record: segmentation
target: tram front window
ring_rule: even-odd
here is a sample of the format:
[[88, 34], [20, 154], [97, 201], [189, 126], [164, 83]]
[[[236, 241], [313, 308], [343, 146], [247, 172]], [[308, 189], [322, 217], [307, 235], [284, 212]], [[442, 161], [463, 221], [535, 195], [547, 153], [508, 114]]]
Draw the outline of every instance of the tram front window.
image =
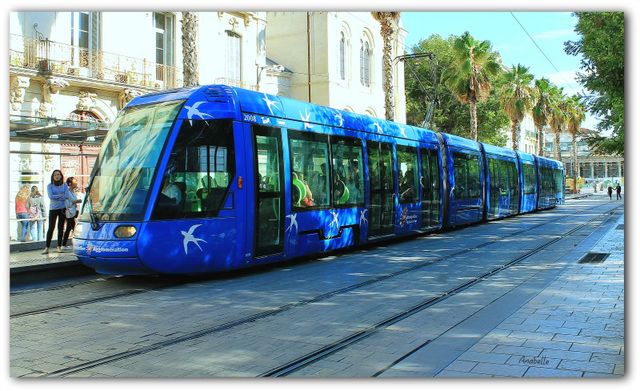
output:
[[152, 180], [164, 144], [170, 129], [184, 102], [180, 100], [126, 108], [118, 117], [110, 129], [96, 163], [89, 190], [90, 202], [85, 204], [81, 217], [84, 221], [89, 219], [89, 208], [101, 220], [133, 221], [142, 219]]
[[235, 176], [235, 159], [233, 129], [232, 120], [195, 120], [183, 122], [170, 155], [165, 171], [162, 176], [162, 191], [157, 201], [151, 218], [155, 220], [186, 218], [216, 217], [225, 204], [229, 190]]

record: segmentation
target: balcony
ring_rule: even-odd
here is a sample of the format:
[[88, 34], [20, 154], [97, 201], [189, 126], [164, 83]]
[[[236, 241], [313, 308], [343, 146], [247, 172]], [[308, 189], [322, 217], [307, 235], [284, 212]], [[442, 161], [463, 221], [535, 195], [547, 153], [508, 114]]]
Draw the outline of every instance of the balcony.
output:
[[42, 40], [16, 35], [10, 35], [10, 66], [34, 70], [46, 74], [61, 76], [72, 76], [83, 77], [107, 82], [141, 86], [159, 90], [183, 87], [182, 73], [181, 69], [152, 62], [145, 59], [136, 58], [84, 48], [47, 40]]

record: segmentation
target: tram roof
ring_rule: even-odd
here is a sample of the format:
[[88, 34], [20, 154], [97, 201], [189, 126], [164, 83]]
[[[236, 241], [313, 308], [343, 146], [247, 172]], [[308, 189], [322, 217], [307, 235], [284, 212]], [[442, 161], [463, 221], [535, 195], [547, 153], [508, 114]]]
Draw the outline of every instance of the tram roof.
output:
[[510, 149], [502, 147], [495, 146], [490, 144], [482, 143], [481, 143], [486, 153], [502, 157], [514, 158], [515, 160], [516, 156], [516, 152]]
[[[144, 95], [136, 98], [129, 103], [130, 106], [185, 99], [185, 107], [193, 107], [198, 102], [206, 102], [197, 106], [200, 111], [215, 112], [213, 117], [222, 118], [233, 118], [239, 121], [241, 113], [249, 113], [265, 117], [264, 123], [271, 123], [265, 118], [272, 118], [292, 121], [302, 124], [308, 124], [328, 126], [419, 141], [436, 144], [437, 140], [436, 132], [430, 130], [345, 111], [284, 97], [222, 85], [206, 85], [179, 89]], [[183, 109], [179, 115], [180, 119], [188, 119], [187, 109]]]

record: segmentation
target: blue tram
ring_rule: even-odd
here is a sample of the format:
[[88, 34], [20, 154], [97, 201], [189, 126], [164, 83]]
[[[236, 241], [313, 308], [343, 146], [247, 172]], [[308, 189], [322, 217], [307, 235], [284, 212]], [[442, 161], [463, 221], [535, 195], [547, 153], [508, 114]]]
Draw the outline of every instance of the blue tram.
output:
[[552, 207], [563, 202], [564, 174], [562, 163], [419, 128], [262, 93], [219, 85], [184, 88], [136, 97], [122, 110], [108, 133], [94, 167], [74, 238], [74, 252], [82, 263], [102, 273], [129, 274], [199, 274], [241, 268], [349, 247], [384, 239], [422, 233]]

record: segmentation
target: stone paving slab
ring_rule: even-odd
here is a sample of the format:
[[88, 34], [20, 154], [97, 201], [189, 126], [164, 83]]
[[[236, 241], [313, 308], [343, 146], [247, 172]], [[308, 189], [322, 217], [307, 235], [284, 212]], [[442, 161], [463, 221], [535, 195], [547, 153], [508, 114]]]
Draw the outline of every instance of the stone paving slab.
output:
[[623, 214], [609, 230], [589, 251], [611, 253], [602, 264], [573, 264], [544, 290], [509, 317], [436, 375], [440, 377], [610, 377], [624, 376], [624, 231], [614, 228], [625, 222]]

